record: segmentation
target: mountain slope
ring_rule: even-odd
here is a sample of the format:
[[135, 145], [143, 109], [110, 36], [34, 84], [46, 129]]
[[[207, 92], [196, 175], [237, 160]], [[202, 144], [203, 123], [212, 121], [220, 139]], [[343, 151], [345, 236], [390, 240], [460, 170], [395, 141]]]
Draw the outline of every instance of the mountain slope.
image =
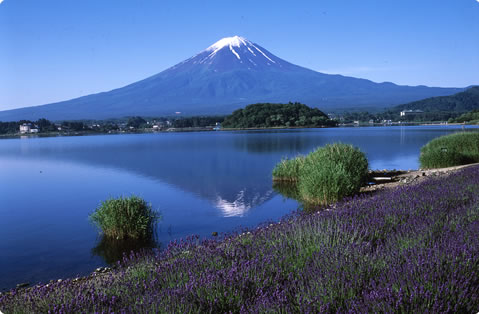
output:
[[36, 119], [43, 117], [51, 120], [118, 117], [132, 115], [154, 116], [169, 115], [180, 112], [186, 115], [207, 114], [225, 114], [248, 104], [262, 102], [282, 102], [297, 101], [312, 106], [330, 110], [337, 107], [386, 106], [403, 103], [432, 96], [450, 95], [463, 89], [453, 88], [432, 88], [424, 86], [399, 86], [392, 83], [375, 83], [369, 80], [319, 73], [290, 63], [275, 56], [262, 47], [241, 37], [236, 36], [222, 39], [196, 55], [158, 74], [118, 89], [42, 106], [30, 107], [0, 112], [0, 120]]
[[461, 113], [479, 109], [479, 86], [473, 86], [462, 92], [449, 96], [433, 97], [397, 106], [391, 109], [395, 111], [410, 110], [421, 110], [425, 112], [436, 112], [440, 111], [445, 112], [456, 112]]

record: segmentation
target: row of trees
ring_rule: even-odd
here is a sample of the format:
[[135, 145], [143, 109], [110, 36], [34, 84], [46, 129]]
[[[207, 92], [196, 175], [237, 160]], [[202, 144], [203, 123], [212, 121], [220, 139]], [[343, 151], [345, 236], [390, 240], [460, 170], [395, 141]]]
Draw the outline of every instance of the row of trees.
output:
[[381, 121], [385, 120], [408, 122], [420, 122], [443, 121], [450, 121], [459, 115], [461, 113], [455, 112], [425, 112], [412, 115], [400, 116], [399, 112], [393, 111], [388, 110], [388, 111], [376, 113], [371, 113], [366, 111], [362, 112], [346, 112], [338, 115], [340, 123], [351, 123], [354, 121], [367, 122], [371, 120], [376, 123], [383, 122]]
[[215, 126], [216, 122], [222, 123], [226, 117], [222, 116], [196, 116], [194, 117], [188, 117], [177, 119], [171, 121], [172, 125], [172, 127], [176, 128], [199, 127]]
[[23, 120], [19, 122], [0, 122], [0, 134], [11, 134], [18, 133], [19, 131], [19, 124], [20, 126], [23, 122], [24, 123], [28, 121]]
[[46, 119], [42, 118], [36, 121], [25, 120], [6, 122], [0, 122], [0, 134], [15, 134], [19, 132], [19, 127], [23, 124], [30, 124], [37, 127], [41, 133], [54, 132], [61, 130], [64, 131], [76, 131], [74, 132], [90, 130], [92, 129], [85, 124], [86, 123], [75, 121], [64, 121], [60, 123], [56, 124]]
[[15, 134], [19, 132], [19, 126], [25, 123], [29, 123], [37, 127], [41, 133], [54, 132], [81, 132], [85, 131], [103, 133], [107, 133], [111, 131], [118, 131], [126, 128], [126, 130], [151, 128], [154, 124], [158, 124], [164, 127], [184, 128], [193, 127], [200, 127], [213, 126], [218, 122], [222, 122], [225, 116], [207, 116], [185, 117], [179, 117], [172, 119], [161, 117], [148, 121], [144, 118], [139, 116], [134, 116], [126, 119], [95, 121], [64, 121], [56, 124], [46, 119], [40, 119], [36, 121], [25, 120], [6, 122], [0, 122], [0, 134]]
[[408, 116], [402, 117], [400, 119], [401, 121], [412, 122], [421, 122], [442, 121], [447, 121], [450, 119], [457, 117], [460, 114], [457, 112], [443, 112], [437, 111], [439, 112], [425, 112]]
[[150, 128], [154, 124], [175, 128], [192, 128], [214, 126], [219, 123], [228, 128], [274, 127], [311, 127], [336, 126], [337, 122], [331, 119], [325, 114], [317, 108], [311, 108], [303, 104], [291, 102], [287, 104], [273, 104], [269, 103], [249, 105], [243, 109], [237, 110], [228, 116], [203, 116], [181, 117], [167, 118], [159, 117], [149, 121], [139, 116], [129, 117], [125, 127], [135, 129]]
[[37, 126], [42, 132], [46, 132], [53, 131], [57, 130], [57, 126], [48, 120], [43, 118], [36, 121], [25, 120], [6, 122], [1, 122], [0, 120], [0, 134], [14, 134], [19, 132], [19, 126], [23, 124], [27, 123]]
[[223, 116], [204, 116], [182, 117], [173, 118], [169, 119], [162, 117], [153, 119], [152, 121], [148, 121], [143, 118], [139, 116], [129, 118], [126, 125], [128, 128], [132, 127], [136, 129], [147, 128], [151, 128], [151, 124], [159, 124], [165, 126], [176, 128], [190, 128], [203, 127], [214, 126], [217, 122], [222, 123], [225, 117]]
[[465, 113], [458, 117], [453, 119], [450, 119], [449, 122], [454, 123], [462, 123], [466, 122], [471, 123], [479, 123], [479, 110], [475, 110], [467, 113]]
[[246, 128], [269, 127], [313, 127], [334, 126], [338, 125], [336, 121], [329, 119], [329, 117], [317, 108], [310, 108], [302, 103], [291, 103], [285, 104], [259, 103], [247, 106], [243, 109], [238, 109], [224, 119], [223, 127], [230, 128]]

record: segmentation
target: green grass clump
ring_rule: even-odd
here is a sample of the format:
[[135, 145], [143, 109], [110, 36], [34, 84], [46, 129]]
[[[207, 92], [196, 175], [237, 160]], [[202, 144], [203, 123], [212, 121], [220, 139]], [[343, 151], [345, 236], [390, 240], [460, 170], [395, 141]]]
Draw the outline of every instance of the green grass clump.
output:
[[273, 181], [289, 181], [294, 182], [298, 180], [300, 174], [300, 170], [304, 162], [304, 157], [300, 156], [293, 159], [283, 159], [277, 164], [273, 170]]
[[438, 168], [455, 166], [478, 162], [479, 162], [479, 132], [469, 132], [465, 133], [457, 133], [444, 136], [434, 139], [421, 148], [420, 161], [421, 168]]
[[148, 239], [153, 233], [155, 224], [159, 216], [146, 201], [136, 196], [128, 197], [112, 198], [102, 202], [95, 212], [90, 215], [90, 220], [100, 228], [105, 236], [115, 239]]
[[339, 201], [346, 196], [350, 196], [359, 192], [360, 188], [367, 182], [368, 172], [368, 162], [366, 156], [359, 149], [347, 144], [331, 144], [318, 149], [307, 156], [301, 169], [298, 185], [298, 189], [301, 196], [307, 203], [322, 204], [328, 204]]
[[[364, 154], [358, 149], [350, 145], [338, 143], [339, 144], [329, 144], [311, 153], [305, 157], [301, 156], [290, 160], [286, 159], [277, 164], [273, 170], [273, 180], [285, 182], [285, 183], [276, 183], [275, 187], [278, 191], [282, 191], [285, 184], [287, 191], [293, 191], [298, 198], [309, 205], [327, 204], [338, 201], [344, 197], [353, 195], [359, 192], [360, 187], [367, 182], [368, 172], [368, 162]], [[293, 190], [288, 182], [292, 182], [296, 184]]]

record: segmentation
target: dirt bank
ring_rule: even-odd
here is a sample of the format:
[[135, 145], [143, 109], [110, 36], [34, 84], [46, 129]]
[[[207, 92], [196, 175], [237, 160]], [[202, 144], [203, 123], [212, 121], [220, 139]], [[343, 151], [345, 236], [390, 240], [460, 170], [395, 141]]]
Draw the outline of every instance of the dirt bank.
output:
[[361, 192], [365, 192], [365, 193], [377, 191], [387, 188], [393, 188], [401, 185], [410, 184], [416, 184], [421, 182], [430, 177], [446, 177], [457, 170], [472, 166], [479, 165], [479, 163], [450, 167], [445, 168], [410, 170], [407, 171], [403, 170], [376, 170], [370, 171], [370, 183], [368, 186], [361, 188]]

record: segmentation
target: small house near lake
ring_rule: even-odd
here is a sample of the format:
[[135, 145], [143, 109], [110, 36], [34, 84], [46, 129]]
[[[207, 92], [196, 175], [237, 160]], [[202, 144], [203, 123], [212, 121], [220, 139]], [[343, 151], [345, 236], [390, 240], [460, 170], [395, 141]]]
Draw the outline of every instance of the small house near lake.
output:
[[30, 123], [22, 123], [24, 124], [20, 125], [19, 130], [21, 134], [32, 133], [38, 133], [39, 131], [39, 130], [38, 126], [34, 125]]

